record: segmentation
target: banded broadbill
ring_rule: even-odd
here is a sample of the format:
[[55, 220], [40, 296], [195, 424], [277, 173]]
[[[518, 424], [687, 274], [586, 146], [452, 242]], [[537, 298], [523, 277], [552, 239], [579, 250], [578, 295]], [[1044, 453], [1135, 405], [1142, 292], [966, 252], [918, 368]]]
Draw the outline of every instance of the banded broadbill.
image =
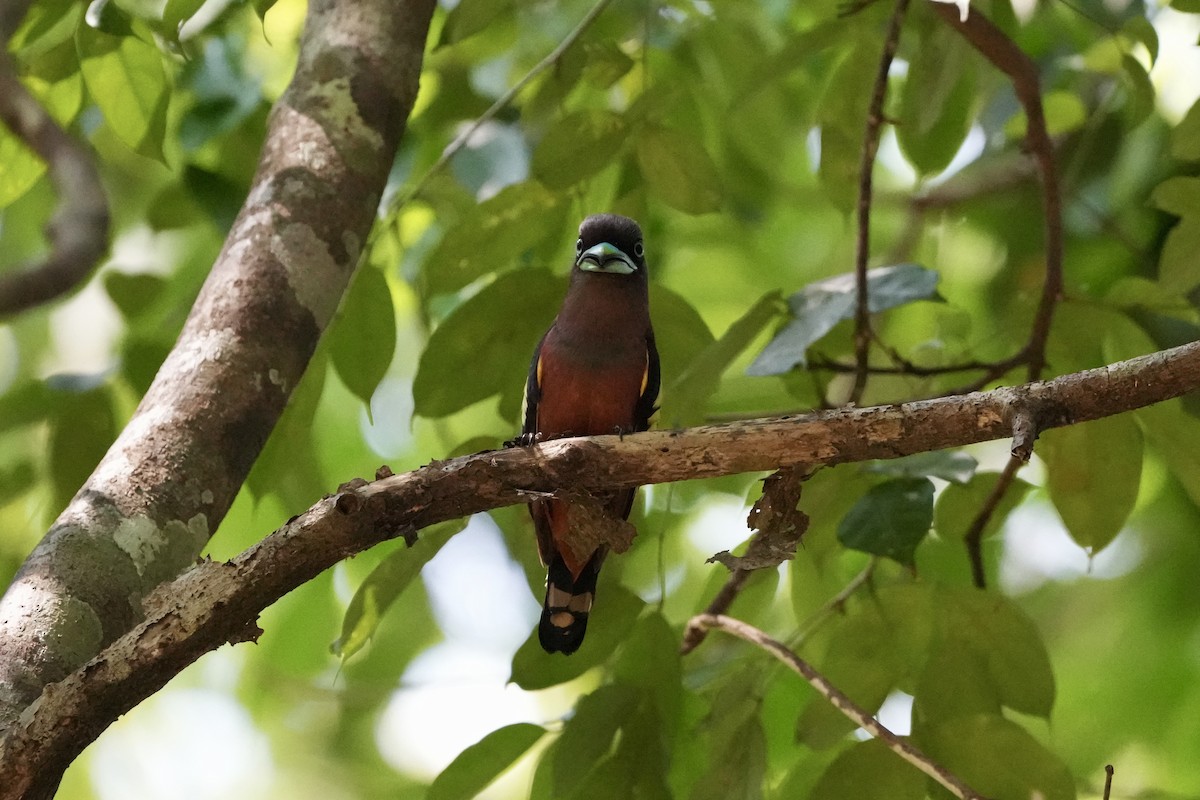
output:
[[[633, 219], [611, 214], [589, 216], [581, 223], [568, 290], [559, 313], [534, 352], [527, 380], [522, 440], [529, 443], [558, 437], [628, 433], [647, 429], [656, 404], [660, 380], [659, 363], [649, 311], [648, 282], [642, 231]], [[549, 571], [538, 638], [546, 652], [574, 653], [582, 643], [595, 593], [599, 571], [608, 549], [603, 545], [583, 557], [572, 551], [572, 503], [559, 499], [537, 499], [530, 504], [541, 559]], [[627, 489], [596, 495], [605, 509], [614, 516], [628, 518], [636, 489]]]

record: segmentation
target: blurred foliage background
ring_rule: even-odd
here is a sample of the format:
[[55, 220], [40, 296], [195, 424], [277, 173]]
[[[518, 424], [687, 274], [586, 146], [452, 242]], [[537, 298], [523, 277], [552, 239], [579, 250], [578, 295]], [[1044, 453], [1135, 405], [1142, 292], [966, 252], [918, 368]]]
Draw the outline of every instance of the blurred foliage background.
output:
[[[660, 427], [797, 411], [845, 401], [854, 346], [844, 278], [854, 259], [854, 209], [866, 110], [891, 3], [846, 8], [829, 0], [617, 0], [437, 172], [429, 172], [447, 145], [574, 30], [591, 3], [458, 0], [436, 12], [419, 96], [364, 263], [291, 404], [208, 552], [229, 558], [347, 479], [495, 446], [514, 434], [528, 355], [559, 306], [581, 217], [605, 209], [637, 217], [645, 230], [665, 388]], [[418, 546], [382, 545], [298, 589], [264, 614], [261, 642], [211, 653], [107, 732], [69, 771], [61, 798], [218, 797], [943, 798], [943, 790], [864, 736], [768, 655], [714, 633], [694, 654], [677, 655], [683, 624], [711, 600], [728, 573], [704, 558], [743, 545], [761, 474], [643, 489], [633, 550], [607, 562], [585, 647], [573, 658], [547, 657], [531, 639], [544, 581], [524, 508], [511, 508], [425, 532]], [[1200, 798], [1200, 461], [1196, 403], [1186, 399], [1046, 436], [987, 531], [988, 592], [974, 590], [961, 538], [1007, 459], [1005, 442], [907, 461], [826, 468], [805, 484], [801, 507], [812, 521], [794, 561], [755, 574], [730, 611], [789, 643], [847, 692], [992, 798], [1099, 798], [1107, 762], [1116, 766], [1113, 797]], [[8, 580], [123, 426], [171, 345], [247, 191], [270, 105], [289, 80], [304, 9], [301, 2], [38, 0], [10, 47], [26, 83], [96, 154], [113, 201], [116, 235], [110, 260], [71, 300], [0, 324], [0, 578]], [[1043, 2], [975, 2], [1037, 62], [1065, 196], [1066, 294], [1051, 328], [1048, 375], [1063, 374], [1196, 339], [1200, 272], [1200, 62], [1196, 0]], [[872, 365], [937, 367], [1006, 358], [1025, 345], [1044, 276], [1041, 191], [1022, 143], [1024, 120], [1009, 83], [919, 1], [909, 9], [890, 76], [873, 209], [871, 266], [883, 267]], [[54, 198], [37, 160], [0, 129], [0, 270], [38, 254]], [[872, 374], [864, 404], [942, 395], [980, 373], [914, 375]], [[874, 573], [842, 606], [829, 603], [870, 565]], [[995, 383], [1023, 381], [1020, 368]]]

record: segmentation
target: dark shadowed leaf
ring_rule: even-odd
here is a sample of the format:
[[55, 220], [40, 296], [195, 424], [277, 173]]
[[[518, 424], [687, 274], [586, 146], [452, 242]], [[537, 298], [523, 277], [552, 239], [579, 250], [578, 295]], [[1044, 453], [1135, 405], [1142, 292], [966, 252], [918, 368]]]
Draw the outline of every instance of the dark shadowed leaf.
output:
[[116, 271], [111, 271], [104, 274], [104, 288], [116, 306], [127, 319], [133, 319], [139, 316], [162, 295], [167, 285], [166, 280], [160, 276], [146, 273], [127, 273]]
[[78, 392], [62, 391], [54, 401], [55, 415], [49, 443], [49, 466], [54, 488], [54, 509], [63, 508], [92, 472], [117, 435], [116, 420], [110, 391], [104, 385]]
[[859, 500], [842, 521], [838, 529], [838, 540], [846, 547], [890, 558], [907, 566], [912, 566], [916, 548], [929, 531], [933, 516], [933, 484], [926, 478], [901, 478], [888, 481], [872, 488]]
[[[761, 376], [786, 373], [797, 365], [805, 366], [807, 348], [826, 334], [839, 322], [855, 316], [857, 299], [856, 279], [853, 273], [847, 273], [810, 284], [789, 298], [793, 319], [770, 342], [747, 369], [747, 374]], [[939, 273], [916, 264], [906, 263], [869, 270], [867, 276], [868, 306], [871, 313], [878, 313], [906, 303], [935, 297]]]
[[619, 684], [612, 684], [601, 687], [582, 698], [576, 706], [574, 715], [564, 728], [554, 754], [554, 796], [565, 797], [572, 795], [596, 765], [613, 750], [616, 734], [627, 722], [637, 705], [638, 693], [633, 688]]
[[966, 41], [945, 25], [937, 24], [922, 31], [920, 46], [912, 60], [901, 93], [900, 120], [896, 127], [897, 139], [905, 155], [920, 173], [929, 174], [940, 172], [948, 166], [964, 140], [971, 124], [975, 87], [975, 65]]
[[369, 417], [371, 413], [370, 399], [390, 365], [396, 348], [397, 332], [391, 292], [383, 272], [365, 263], [358, 270], [351, 283], [338, 315], [329, 332], [331, 361], [341, 380], [366, 406]]
[[457, 519], [438, 524], [421, 532], [416, 543], [410, 547], [402, 547], [389, 554], [371, 573], [358, 588], [345, 613], [340, 637], [331, 644], [331, 652], [346, 660], [363, 648], [370, 639], [385, 613], [400, 595], [419, 575], [421, 570], [449, 539], [465, 527], [467, 519]]
[[478, 742], [463, 750], [435, 779], [425, 797], [429, 800], [470, 800], [513, 764], [540, 740], [546, 732], [541, 726], [528, 723], [518, 723], [494, 730]]

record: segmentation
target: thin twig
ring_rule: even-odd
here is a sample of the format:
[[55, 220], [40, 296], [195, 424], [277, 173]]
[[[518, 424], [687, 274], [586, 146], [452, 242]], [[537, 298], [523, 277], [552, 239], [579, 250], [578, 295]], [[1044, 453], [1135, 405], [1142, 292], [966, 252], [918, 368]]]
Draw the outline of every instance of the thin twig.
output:
[[932, 760], [905, 739], [893, 733], [827, 680], [822, 674], [780, 642], [753, 626], [728, 616], [703, 614], [694, 618], [688, 623], [706, 629], [716, 629], [742, 639], [766, 651], [800, 675], [837, 709], [853, 722], [881, 740], [891, 750], [944, 787], [960, 800], [984, 800], [981, 795], [944, 767]]
[[1110, 764], [1106, 764], [1105, 769], [1106, 776], [1102, 799], [1103, 800], [1110, 800], [1112, 783], [1114, 775], [1114, 767]]
[[847, 402], [856, 405], [861, 401], [869, 374], [869, 353], [872, 336], [870, 325], [867, 269], [870, 252], [870, 216], [872, 197], [873, 169], [879, 145], [880, 130], [884, 121], [883, 110], [890, 68], [897, 49], [903, 20], [909, 0], [898, 0], [889, 22], [868, 111], [860, 164], [858, 201], [857, 205], [858, 221], [855, 268], [857, 295], [854, 336], [856, 369], [854, 384]]
[[[0, 49], [0, 121], [47, 165], [48, 174], [58, 196], [58, 205], [45, 228], [51, 251], [41, 262], [21, 267], [0, 277], [0, 318], [44, 304], [65, 294], [83, 282], [107, 250], [110, 219], [107, 200], [94, 164], [86, 149], [67, 135], [17, 78], [12, 58]], [[24, 13], [21, 2], [5, 10], [0, 21], [0, 42], [7, 42]]]
[[390, 205], [386, 217], [393, 217], [402, 206], [420, 194], [434, 176], [441, 171], [454, 156], [465, 147], [473, 135], [506, 108], [529, 83], [544, 71], [557, 64], [565, 53], [586, 31], [613, 0], [598, 0], [571, 32], [546, 56], [534, 66], [451, 142], [438, 159], [409, 190], [398, 196]]
[[971, 566], [974, 585], [980, 589], [986, 589], [986, 575], [982, 554], [982, 540], [984, 530], [1015, 478], [1017, 472], [1024, 463], [1020, 458], [1013, 456], [1009, 460], [996, 483], [973, 520], [964, 538], [966, 548]]
[[1045, 367], [1045, 349], [1056, 305], [1062, 295], [1063, 240], [1062, 203], [1053, 144], [1046, 127], [1037, 67], [1016, 43], [974, 7], [965, 20], [961, 19], [957, 8], [934, 2], [932, 9], [996, 67], [1008, 76], [1027, 119], [1026, 149], [1033, 156], [1040, 175], [1043, 195], [1046, 275], [1028, 342], [1019, 354], [1028, 366], [1028, 381], [1040, 380]]

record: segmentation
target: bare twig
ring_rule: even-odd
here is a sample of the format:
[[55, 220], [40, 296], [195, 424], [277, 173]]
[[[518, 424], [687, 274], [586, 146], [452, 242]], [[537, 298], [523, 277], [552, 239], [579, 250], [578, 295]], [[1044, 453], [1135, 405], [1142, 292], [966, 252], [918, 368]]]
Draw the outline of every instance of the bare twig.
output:
[[1102, 798], [1102, 800], [1110, 800], [1112, 783], [1114, 775], [1114, 766], [1108, 763], [1105, 767], [1106, 778]]
[[971, 566], [974, 585], [980, 589], [986, 589], [986, 575], [982, 554], [982, 539], [984, 530], [1015, 478], [1017, 472], [1024, 462], [1014, 455], [1009, 460], [992, 490], [980, 508], [967, 531], [964, 540]]
[[473, 135], [505, 109], [524, 88], [543, 72], [557, 64], [566, 52], [590, 27], [612, 0], [599, 0], [551, 52], [535, 65], [451, 142], [436, 161], [409, 190], [397, 196], [389, 206], [386, 216], [391, 218], [408, 202], [419, 195], [433, 177], [439, 173], [459, 151], [467, 145]]
[[[65, 133], [17, 78], [12, 58], [0, 49], [0, 120], [46, 164], [49, 176], [58, 196], [58, 205], [46, 227], [51, 252], [40, 262], [20, 267], [0, 277], [0, 318], [40, 305], [60, 297], [83, 282], [104, 254], [108, 246], [109, 216], [107, 200], [94, 164], [85, 148]], [[8, 42], [28, 3], [15, 3], [0, 16], [0, 43]]]
[[693, 618], [689, 623], [705, 629], [716, 629], [739, 638], [764, 650], [801, 676], [831, 704], [853, 722], [885, 743], [887, 747], [916, 768], [936, 781], [961, 800], [983, 800], [982, 796], [943, 766], [935, 762], [905, 739], [898, 736], [881, 724], [869, 713], [855, 703], [812, 666], [781, 643], [754, 626], [728, 616], [704, 614]]
[[996, 67], [1007, 75], [1012, 82], [1016, 96], [1025, 111], [1027, 123], [1026, 147], [1037, 164], [1043, 192], [1046, 275], [1028, 343], [1018, 355], [1017, 363], [1025, 362], [1028, 366], [1028, 381], [1039, 380], [1045, 367], [1045, 349], [1055, 307], [1062, 293], [1063, 239], [1062, 205], [1053, 144], [1046, 127], [1036, 65], [1012, 40], [977, 9], [972, 9], [967, 19], [961, 19], [956, 8], [935, 2], [932, 9]]
[[849, 403], [856, 405], [861, 401], [869, 374], [869, 353], [872, 334], [870, 325], [867, 269], [870, 252], [870, 216], [872, 197], [873, 169], [878, 149], [889, 73], [898, 45], [902, 22], [910, 0], [897, 0], [888, 25], [868, 111], [860, 164], [858, 201], [857, 205], [858, 223], [855, 268], [857, 295], [854, 336], [856, 368], [854, 384], [849, 397]]

